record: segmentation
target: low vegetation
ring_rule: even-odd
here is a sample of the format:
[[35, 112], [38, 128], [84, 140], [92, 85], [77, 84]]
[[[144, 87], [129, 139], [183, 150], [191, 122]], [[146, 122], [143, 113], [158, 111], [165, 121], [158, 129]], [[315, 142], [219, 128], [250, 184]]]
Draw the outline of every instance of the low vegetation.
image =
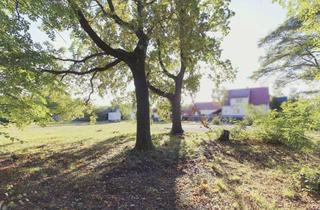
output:
[[[10, 135], [23, 141], [23, 143], [6, 139], [0, 139], [0, 204], [3, 209], [33, 209], [37, 208], [70, 209], [86, 209], [90, 208], [103, 209], [257, 209], [316, 209], [320, 207], [319, 180], [320, 151], [316, 149], [306, 152], [300, 151], [294, 152], [285, 145], [277, 145], [254, 140], [237, 140], [233, 139], [229, 142], [218, 142], [214, 133], [195, 132], [186, 134], [180, 137], [173, 137], [167, 134], [171, 125], [165, 124], [152, 124], [153, 138], [156, 150], [142, 154], [133, 152], [135, 124], [130, 122], [92, 125], [85, 124], [50, 126], [45, 128], [37, 127], [29, 127], [22, 131], [12, 128], [6, 130]], [[319, 135], [313, 135], [314, 139], [319, 139]]]
[[314, 143], [310, 134], [319, 131], [320, 125], [320, 113], [319, 109], [320, 103], [319, 97], [314, 99], [300, 99], [297, 101], [292, 101], [282, 104], [281, 111], [275, 110], [271, 110], [266, 113], [254, 107], [248, 107], [247, 111], [247, 115], [245, 119], [241, 121], [234, 122], [234, 125], [231, 130], [231, 135], [233, 139], [243, 140], [246, 139], [253, 139], [274, 144], [281, 144], [296, 150], [305, 150], [314, 149], [314, 147], [319, 147], [319, 143]]

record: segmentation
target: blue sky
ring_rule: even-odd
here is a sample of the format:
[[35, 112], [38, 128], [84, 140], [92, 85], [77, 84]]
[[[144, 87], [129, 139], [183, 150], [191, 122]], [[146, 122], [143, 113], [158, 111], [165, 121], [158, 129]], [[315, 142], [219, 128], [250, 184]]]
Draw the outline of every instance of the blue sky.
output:
[[[259, 49], [257, 45], [259, 40], [266, 35], [284, 21], [286, 17], [286, 10], [285, 10], [277, 4], [272, 4], [272, 0], [232, 0], [231, 8], [236, 14], [231, 20], [231, 30], [228, 36], [224, 40], [222, 48], [223, 48], [223, 57], [231, 60], [233, 65], [238, 71], [236, 80], [229, 82], [224, 85], [224, 88], [228, 89], [233, 88], [240, 88], [264, 86], [268, 86], [273, 94], [275, 91], [272, 86], [272, 81], [268, 80], [263, 80], [256, 82], [249, 79], [249, 77], [253, 71], [257, 69], [259, 65], [259, 57], [264, 54], [264, 49]], [[196, 96], [196, 101], [211, 101], [212, 99], [211, 95], [214, 84], [208, 78], [202, 78], [200, 90]], [[62, 47], [68, 45], [68, 33], [64, 32], [57, 36], [56, 47]], [[34, 38], [38, 41], [46, 40], [46, 35], [39, 31], [35, 24], [31, 28], [31, 32]], [[93, 99], [95, 104], [100, 105], [106, 105], [110, 103], [110, 95], [103, 98], [94, 95]], [[191, 97], [184, 97], [183, 99], [184, 103], [191, 103]]]

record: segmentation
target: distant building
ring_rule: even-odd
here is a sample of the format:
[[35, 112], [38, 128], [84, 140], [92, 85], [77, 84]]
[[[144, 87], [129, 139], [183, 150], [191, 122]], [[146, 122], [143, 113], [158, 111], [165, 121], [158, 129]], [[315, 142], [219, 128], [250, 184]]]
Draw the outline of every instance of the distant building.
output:
[[117, 121], [121, 121], [121, 113], [119, 109], [117, 109], [111, 112], [106, 113], [108, 114], [108, 121], [112, 121], [113, 122]]
[[245, 116], [246, 112], [246, 106], [251, 105], [262, 108], [261, 109], [261, 110], [267, 112], [269, 109], [269, 89], [266, 87], [261, 87], [257, 88], [253, 88], [239, 89], [228, 90], [227, 95], [227, 97], [224, 104], [222, 108], [222, 114], [221, 114], [223, 118], [234, 118], [241, 119]]
[[183, 120], [187, 120], [196, 121], [200, 119], [200, 117], [205, 117], [210, 120], [211, 119], [216, 115], [220, 113], [221, 111], [221, 107], [218, 103], [212, 102], [198, 102], [200, 103], [195, 103], [186, 109], [182, 111], [182, 118]]

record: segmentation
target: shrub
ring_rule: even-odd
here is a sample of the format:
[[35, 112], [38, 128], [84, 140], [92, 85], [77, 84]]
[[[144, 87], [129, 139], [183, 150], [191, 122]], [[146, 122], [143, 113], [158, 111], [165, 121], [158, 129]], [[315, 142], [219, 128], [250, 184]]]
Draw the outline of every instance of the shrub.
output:
[[247, 126], [251, 126], [255, 120], [262, 118], [267, 114], [263, 109], [262, 107], [257, 107], [252, 105], [248, 105], [246, 108], [246, 114], [244, 119], [245, 123]]
[[257, 138], [267, 142], [277, 143], [281, 143], [294, 148], [300, 149], [307, 146], [311, 146], [311, 143], [306, 135], [306, 131], [316, 129], [319, 123], [318, 121], [319, 119], [314, 117], [315, 114], [319, 112], [317, 106], [319, 101], [314, 99], [315, 100], [301, 100], [294, 102], [287, 102], [282, 105], [282, 112], [278, 112], [272, 109], [267, 115], [262, 115], [255, 119], [253, 123], [254, 134]]
[[300, 171], [301, 184], [303, 188], [310, 192], [319, 193], [320, 193], [320, 168], [315, 168], [303, 167]]
[[235, 122], [233, 127], [230, 130], [230, 136], [232, 140], [243, 140], [248, 139], [249, 133], [246, 129], [246, 121], [242, 120], [240, 121]]
[[212, 119], [212, 124], [215, 125], [221, 125], [222, 123], [220, 119], [221, 118], [217, 116]]
[[97, 114], [96, 116], [94, 112], [90, 117], [90, 124], [94, 125], [95, 123], [96, 125], [97, 119]]

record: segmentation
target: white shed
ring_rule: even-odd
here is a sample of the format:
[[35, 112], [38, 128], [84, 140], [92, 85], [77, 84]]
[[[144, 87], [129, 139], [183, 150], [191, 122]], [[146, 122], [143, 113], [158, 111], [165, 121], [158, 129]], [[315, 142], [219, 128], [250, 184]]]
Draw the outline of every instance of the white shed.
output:
[[111, 121], [121, 121], [121, 113], [119, 109], [118, 109], [113, 112], [109, 112], [108, 115], [108, 120]]

